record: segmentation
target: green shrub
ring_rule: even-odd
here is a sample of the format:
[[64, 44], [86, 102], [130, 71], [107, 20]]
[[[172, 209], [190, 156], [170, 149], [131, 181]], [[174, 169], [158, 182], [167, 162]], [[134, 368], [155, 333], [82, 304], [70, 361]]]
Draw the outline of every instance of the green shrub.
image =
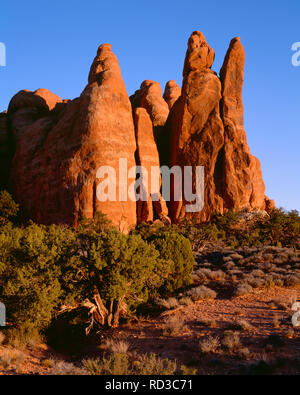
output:
[[[125, 312], [127, 308], [134, 309], [139, 304], [146, 301], [157, 293], [157, 289], [161, 286], [167, 273], [165, 273], [164, 264], [155, 248], [147, 243], [138, 235], [126, 235], [111, 227], [100, 232], [96, 229], [80, 226], [76, 233], [76, 242], [78, 246], [77, 260], [72, 262], [70, 268], [68, 285], [70, 294], [74, 294], [77, 299], [83, 300], [87, 299], [92, 303], [96, 305], [99, 315], [95, 317], [98, 323], [118, 326], [120, 313]], [[76, 287], [69, 287], [77, 280]]]
[[[88, 299], [90, 304], [103, 305], [106, 315], [104, 321], [97, 323], [117, 325], [119, 315], [128, 306], [132, 308], [157, 293], [157, 288], [161, 287], [167, 275], [164, 264], [155, 248], [144, 241], [137, 235], [127, 236], [112, 228], [100, 217], [95, 221], [84, 221], [75, 232], [72, 228], [57, 226], [40, 226], [32, 223], [23, 228], [14, 227], [10, 224], [3, 226], [0, 233], [0, 299], [7, 307], [8, 319], [20, 333], [19, 335], [25, 339], [36, 330], [41, 331], [48, 327], [53, 317], [62, 305], [76, 307]], [[99, 311], [96, 319], [103, 312]]]
[[[120, 314], [133, 310], [140, 304], [158, 295], [158, 289], [173, 276], [172, 270], [177, 270], [175, 278], [179, 275], [181, 265], [185, 267], [184, 262], [180, 261], [171, 264], [163, 259], [165, 254], [155, 249], [154, 244], [147, 243], [138, 235], [125, 235], [110, 226], [109, 222], [100, 214], [95, 220], [84, 220], [77, 230], [68, 227], [54, 226], [41, 226], [31, 223], [24, 228], [16, 227], [9, 223], [1, 227], [0, 238], [0, 300], [6, 304], [9, 321], [20, 331], [19, 335], [26, 340], [31, 331], [42, 331], [47, 328], [55, 315], [62, 308], [79, 308], [82, 304], [89, 309], [94, 309], [93, 320], [100, 325], [118, 326]], [[180, 236], [179, 241], [183, 248], [183, 254], [179, 255], [180, 259], [190, 258], [186, 253], [189, 242]]]
[[231, 211], [223, 215], [214, 215], [208, 223], [197, 224], [195, 221], [183, 220], [176, 229], [191, 241], [194, 251], [196, 251], [201, 247], [207, 243], [221, 241], [227, 245], [234, 249], [243, 246], [254, 246], [269, 245], [281, 247], [282, 246], [299, 246], [300, 240], [300, 219], [299, 212], [295, 210], [288, 212], [282, 209], [275, 209], [267, 216], [253, 215], [251, 220], [243, 221], [243, 215], [237, 212]]
[[5, 303], [9, 320], [24, 334], [36, 329], [44, 329], [50, 323], [54, 309], [60, 304], [64, 292], [59, 280], [63, 275], [63, 263], [72, 253], [71, 245], [74, 239], [72, 231], [56, 226], [47, 227], [31, 224], [25, 228], [14, 228], [10, 226], [3, 227], [0, 236], [0, 299]]
[[168, 231], [161, 231], [149, 237], [148, 241], [159, 253], [159, 257], [167, 264], [168, 262], [168, 269], [169, 275], [161, 288], [161, 292], [170, 294], [184, 288], [192, 283], [192, 277], [191, 277], [195, 263], [191, 244], [188, 239], [173, 230]]

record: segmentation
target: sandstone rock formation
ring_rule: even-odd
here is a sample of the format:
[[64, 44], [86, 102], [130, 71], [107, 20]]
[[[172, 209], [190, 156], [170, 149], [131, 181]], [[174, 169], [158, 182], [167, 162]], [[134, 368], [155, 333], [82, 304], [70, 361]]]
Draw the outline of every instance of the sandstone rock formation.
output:
[[162, 96], [162, 90], [159, 83], [150, 80], [146, 80], [141, 84], [140, 89], [135, 92], [130, 98], [132, 105], [133, 111], [140, 107], [146, 109], [149, 115], [153, 125], [154, 138], [158, 149], [160, 160], [160, 165], [168, 165], [167, 160], [166, 151], [167, 151], [169, 142], [166, 137], [166, 130], [165, 126], [169, 113], [169, 107], [167, 103]]
[[165, 220], [169, 222], [168, 215], [168, 211], [166, 203], [162, 198], [160, 191], [161, 185], [161, 178], [159, 173], [157, 173], [157, 177], [158, 181], [155, 189], [155, 183], [151, 183], [151, 173], [154, 166], [159, 170], [160, 166], [159, 156], [154, 137], [152, 122], [147, 112], [144, 108], [137, 108], [134, 113], [135, 127], [136, 131], [137, 153], [137, 165], [143, 167], [146, 171], [147, 177], [144, 181], [145, 187], [144, 189], [148, 197], [147, 201], [138, 200], [137, 205], [137, 218], [138, 222], [151, 222], [157, 219]]
[[166, 122], [167, 118], [169, 114], [169, 109], [168, 105], [162, 96], [162, 90], [159, 83], [150, 80], [146, 80], [141, 84], [140, 88], [131, 98], [133, 108], [141, 107], [146, 109], [150, 117], [153, 124], [155, 137], [156, 141], [159, 137], [159, 135], [163, 128]]
[[62, 102], [61, 98], [58, 96], [45, 89], [38, 89], [37, 91], [33, 92], [26, 90], [21, 91], [14, 96], [10, 102], [8, 109], [8, 113], [10, 122], [10, 130], [15, 144], [17, 144], [22, 135], [23, 131], [30, 125], [31, 125], [36, 121], [46, 115], [55, 108], [56, 104]]
[[222, 67], [220, 74], [222, 85], [222, 110], [225, 134], [223, 172], [223, 195], [225, 207], [229, 209], [249, 209], [265, 210], [265, 186], [262, 177], [260, 162], [250, 152], [247, 142], [246, 134], [244, 130], [244, 110], [243, 106], [242, 93], [244, 78], [245, 52], [239, 38], [235, 38], [231, 42]]
[[[199, 32], [194, 32], [189, 39], [183, 74], [182, 94], [173, 107], [170, 114], [171, 120], [171, 165], [190, 166], [205, 166], [205, 179], [204, 192], [205, 206], [201, 212], [187, 215], [202, 221], [208, 220], [214, 212], [223, 212], [223, 200], [221, 196], [221, 154], [224, 143], [224, 128], [219, 112], [219, 104], [221, 97], [221, 83], [216, 74], [210, 69], [214, 59], [214, 51], [207, 43], [203, 34]], [[173, 202], [170, 207], [172, 220], [176, 222], [185, 215], [185, 200], [181, 202]], [[195, 189], [195, 176], [192, 183]]]
[[165, 89], [163, 97], [165, 101], [166, 101], [170, 109], [170, 111], [174, 104], [181, 95], [181, 89], [174, 80], [169, 80], [171, 81], [168, 81], [165, 87]]
[[[214, 59], [214, 51], [208, 44], [203, 34], [197, 31], [190, 36], [184, 65], [182, 90], [173, 80], [167, 82], [163, 96], [159, 83], [147, 80], [142, 83], [140, 88], [129, 100], [116, 56], [112, 53], [110, 44], [101, 44], [91, 67], [87, 85], [80, 97], [74, 100], [64, 100], [44, 88], [33, 92], [22, 90], [12, 98], [7, 113], [0, 114], [0, 183], [1, 188], [11, 187], [14, 197], [21, 206], [23, 215], [43, 224], [60, 223], [76, 225], [82, 216], [92, 219], [99, 210], [105, 213], [116, 227], [126, 232], [138, 222], [160, 220], [165, 223], [176, 222], [185, 216], [200, 221], [208, 221], [215, 212], [223, 213], [231, 209], [242, 210], [272, 210], [276, 205], [265, 196], [265, 188], [258, 159], [251, 155], [244, 130], [242, 93], [244, 74], [245, 53], [239, 38], [232, 40], [219, 76], [211, 69]], [[132, 201], [128, 195], [128, 185], [136, 181], [135, 171], [131, 174], [132, 180], [127, 179], [126, 167], [130, 169], [136, 165], [144, 166], [150, 176], [152, 166], [204, 167], [204, 209], [194, 213], [188, 212], [190, 203], [186, 197], [175, 202], [176, 178], [172, 178], [172, 199], [167, 206], [161, 194], [160, 178], [153, 197], [150, 193], [149, 179], [146, 201]], [[111, 185], [103, 184], [109, 174], [97, 172], [101, 166], [110, 166], [113, 170]], [[108, 191], [114, 191], [115, 186], [115, 201], [103, 201]], [[194, 193], [196, 188], [195, 170], [192, 181]]]
[[265, 187], [262, 177], [260, 162], [250, 153], [243, 125], [243, 109], [242, 94], [245, 58], [244, 50], [239, 39], [232, 40], [221, 71], [220, 81], [216, 74], [211, 69], [214, 58], [214, 51], [207, 43], [204, 36], [201, 32], [195, 32], [190, 36], [184, 67], [182, 93], [180, 97], [172, 107], [167, 124], [171, 146], [170, 161], [172, 165], [189, 166], [204, 166], [205, 172], [204, 199], [204, 208], [200, 213], [187, 214], [185, 208], [187, 203], [184, 199], [180, 202], [173, 201], [170, 205], [171, 216], [173, 221], [177, 221], [184, 216], [196, 218], [201, 221], [208, 221], [213, 213], [223, 213], [231, 209], [244, 210], [269, 210], [275, 207], [274, 202], [265, 197]]
[[[36, 111], [37, 121], [33, 116], [31, 110], [23, 123], [18, 120], [21, 111], [25, 111], [24, 106], [41, 109], [36, 102], [40, 103], [37, 92], [29, 94], [30, 99], [22, 107], [17, 97], [13, 98], [9, 108], [9, 114], [12, 125], [12, 131], [16, 136], [16, 151], [13, 162], [12, 175], [13, 192], [18, 202], [22, 202], [22, 206], [28, 216], [41, 223], [67, 223], [75, 225], [81, 216], [92, 218], [98, 210], [107, 214], [114, 224], [125, 231], [131, 226], [136, 224], [136, 203], [127, 199], [127, 187], [124, 201], [119, 201], [119, 191], [122, 187], [119, 178], [119, 158], [127, 159], [128, 169], [135, 165], [134, 155], [136, 147], [133, 122], [130, 103], [116, 56], [111, 51], [110, 44], [105, 44], [100, 47], [92, 65], [89, 77], [89, 83], [79, 98], [69, 103], [64, 103], [61, 108], [50, 111], [53, 106], [48, 105], [48, 112]], [[116, 191], [117, 201], [100, 202], [97, 198], [97, 188], [100, 181], [97, 177], [97, 171], [100, 166], [112, 166], [116, 172]]]
[[8, 113], [4, 112], [0, 114], [0, 189], [9, 189], [9, 173], [11, 158], [11, 152], [9, 139], [8, 132], [7, 118], [7, 114]]

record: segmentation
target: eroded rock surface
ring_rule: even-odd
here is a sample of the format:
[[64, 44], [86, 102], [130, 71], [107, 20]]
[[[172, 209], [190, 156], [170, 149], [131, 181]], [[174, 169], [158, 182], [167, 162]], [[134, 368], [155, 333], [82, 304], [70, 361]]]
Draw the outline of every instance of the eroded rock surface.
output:
[[168, 213], [168, 209], [166, 203], [163, 199], [160, 192], [161, 184], [161, 178], [159, 172], [156, 173], [157, 179], [157, 183], [151, 183], [151, 174], [155, 168], [159, 169], [160, 167], [159, 155], [155, 141], [152, 123], [150, 117], [144, 108], [136, 108], [134, 114], [136, 132], [137, 152], [137, 164], [146, 170], [147, 177], [144, 177], [143, 183], [144, 185], [144, 193], [147, 194], [147, 201], [143, 201], [140, 199], [137, 203], [137, 216], [138, 222], [151, 222], [158, 218], [159, 219], [167, 219]]
[[169, 80], [171, 81], [168, 81], [165, 87], [165, 89], [163, 97], [164, 99], [167, 103], [170, 109], [172, 108], [174, 104], [180, 96], [181, 94], [181, 89], [174, 80]]
[[[12, 98], [7, 113], [0, 114], [1, 187], [10, 187], [17, 201], [21, 205], [23, 216], [44, 224], [61, 223], [76, 225], [82, 216], [92, 219], [99, 210], [106, 214], [116, 227], [126, 232], [138, 222], [159, 220], [165, 223], [175, 222], [184, 217], [193, 218], [199, 221], [208, 221], [214, 213], [223, 213], [231, 209], [250, 211], [271, 211], [275, 206], [274, 202], [266, 197], [260, 162], [250, 153], [243, 122], [244, 111], [242, 97], [244, 75], [245, 53], [239, 38], [232, 40], [219, 76], [211, 69], [215, 54], [202, 33], [196, 30], [190, 37], [184, 65], [182, 89], [172, 80], [167, 83], [163, 95], [159, 83], [147, 80], [142, 83], [140, 88], [129, 100], [116, 56], [112, 53], [110, 44], [101, 44], [91, 67], [87, 85], [79, 98], [72, 100], [65, 100], [43, 88], [33, 92], [22, 90]], [[144, 166], [151, 177], [151, 166], [179, 166], [183, 171], [185, 167], [204, 167], [204, 208], [195, 212], [190, 212], [190, 203], [186, 196], [175, 201], [174, 192], [178, 186], [173, 180], [171, 202], [166, 203], [161, 194], [161, 180], [155, 190], [156, 200], [149, 193], [145, 202], [131, 200], [128, 195], [128, 187], [135, 179], [135, 174], [128, 180], [126, 170], [136, 165]], [[110, 166], [113, 170], [111, 187], [115, 186], [115, 191], [102, 183], [108, 176], [104, 171], [102, 175], [97, 170], [103, 166]], [[114, 201], [105, 201], [106, 193], [112, 190]], [[196, 191], [195, 170], [192, 182], [193, 188], [192, 193]], [[12, 165], [9, 160], [14, 153]]]
[[[127, 159], [128, 169], [136, 164], [134, 156], [136, 148], [134, 128], [130, 104], [117, 59], [108, 43], [100, 46], [92, 65], [89, 77], [89, 83], [78, 99], [64, 104], [57, 114], [48, 106], [42, 117], [37, 113], [37, 121], [32, 115], [32, 110], [24, 123], [16, 122], [16, 114], [25, 109], [19, 104], [16, 112], [14, 104], [16, 97], [11, 100], [10, 109], [13, 128], [18, 136], [12, 171], [12, 180], [15, 197], [22, 205], [27, 215], [40, 223], [67, 223], [76, 225], [80, 217], [92, 218], [97, 211], [102, 211], [122, 230], [126, 231], [136, 223], [136, 204], [127, 198], [127, 188], [124, 201], [119, 201], [119, 158]], [[111, 166], [116, 172], [116, 201], [101, 202], [97, 197], [97, 188], [100, 181], [97, 177], [97, 171], [100, 166]], [[32, 93], [32, 102], [36, 100], [36, 93]]]
[[[223, 200], [221, 194], [221, 183], [222, 179], [220, 162], [224, 143], [224, 130], [219, 111], [219, 104], [221, 97], [221, 84], [217, 75], [211, 69], [214, 58], [214, 51], [207, 43], [203, 34], [199, 32], [194, 32], [189, 39], [183, 74], [182, 94], [173, 107], [170, 115], [171, 131], [171, 166], [179, 165], [183, 168], [187, 166], [192, 166], [194, 170], [198, 166], [204, 166], [205, 175], [204, 196], [205, 205], [202, 211], [190, 214], [186, 213], [186, 203], [184, 199], [180, 202], [174, 201], [170, 206], [172, 220], [175, 222], [187, 215], [202, 221], [208, 220], [214, 212], [223, 212]], [[194, 191], [196, 179], [194, 175], [193, 180]]]
[[231, 42], [230, 46], [225, 58], [220, 74], [222, 85], [222, 108], [224, 127], [224, 136], [225, 140], [224, 149], [223, 176], [223, 195], [225, 207], [229, 209], [252, 209], [263, 210], [266, 208], [265, 199], [265, 187], [262, 176], [260, 161], [250, 153], [246, 135], [244, 128], [244, 110], [242, 96], [244, 78], [245, 52], [239, 38], [235, 38]]

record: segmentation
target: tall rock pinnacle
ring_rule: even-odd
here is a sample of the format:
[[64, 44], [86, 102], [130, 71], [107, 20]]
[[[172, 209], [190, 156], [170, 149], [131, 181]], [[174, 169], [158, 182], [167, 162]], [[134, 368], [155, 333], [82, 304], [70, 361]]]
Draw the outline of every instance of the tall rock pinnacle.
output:
[[[100, 166], [110, 166], [115, 170], [118, 181], [119, 171], [119, 158], [127, 159], [128, 169], [135, 165], [136, 142], [130, 102], [126, 90], [116, 56], [111, 51], [110, 44], [101, 45], [90, 69], [89, 83], [78, 99], [64, 105], [57, 115], [54, 110], [43, 113], [42, 117], [23, 129], [18, 141], [12, 169], [12, 181], [16, 198], [20, 201], [26, 214], [40, 223], [63, 223], [76, 224], [80, 217], [92, 218], [98, 210], [106, 213], [116, 226], [125, 231], [131, 226], [136, 224], [136, 204], [129, 199], [125, 201], [109, 201], [101, 202], [97, 197], [97, 185], [101, 182], [97, 178], [97, 171]], [[119, 185], [117, 181], [117, 195], [119, 196]], [[11, 114], [11, 121], [14, 122], [14, 114]]]
[[223, 173], [223, 196], [226, 209], [254, 209], [263, 210], [266, 208], [265, 187], [262, 176], [261, 168], [259, 160], [250, 153], [244, 128], [244, 110], [242, 96], [244, 78], [245, 52], [239, 38], [235, 38], [231, 42], [222, 67], [220, 74], [222, 85], [222, 112], [225, 134]]
[[[210, 69], [214, 59], [214, 51], [207, 43], [204, 36], [201, 32], [194, 32], [189, 39], [183, 74], [182, 94], [173, 107], [168, 122], [170, 124], [171, 152], [170, 160], [172, 165], [189, 166], [204, 166], [205, 174], [204, 196], [205, 204], [204, 208], [201, 212], [191, 215], [201, 221], [208, 220], [213, 212], [223, 212], [223, 200], [220, 194], [222, 178], [219, 165], [220, 159], [219, 155], [224, 144], [224, 128], [219, 112], [219, 102], [221, 98], [221, 83], [216, 74]], [[185, 213], [185, 200], [181, 202], [171, 202], [170, 209], [172, 218], [175, 222], [186, 215], [191, 216]], [[196, 182], [194, 177], [193, 184]]]

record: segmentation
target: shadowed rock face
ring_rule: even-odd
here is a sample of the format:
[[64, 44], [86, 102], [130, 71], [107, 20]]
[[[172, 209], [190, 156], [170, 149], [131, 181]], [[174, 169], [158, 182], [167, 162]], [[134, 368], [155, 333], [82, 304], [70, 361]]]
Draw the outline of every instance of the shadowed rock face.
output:
[[[110, 44], [101, 44], [91, 67], [87, 85], [80, 97], [72, 101], [62, 99], [43, 88], [33, 92], [22, 90], [12, 98], [7, 113], [0, 114], [1, 166], [0, 179], [1, 187], [8, 187], [8, 170], [10, 166], [10, 158], [14, 152], [10, 175], [10, 184], [15, 198], [22, 208], [24, 216], [43, 224], [60, 223], [76, 225], [81, 216], [93, 218], [98, 210], [104, 212], [116, 227], [126, 232], [138, 222], [159, 219], [168, 224], [170, 218], [175, 222], [185, 217], [207, 222], [215, 212], [223, 213], [230, 209], [269, 210], [275, 207], [274, 202], [265, 197], [265, 188], [258, 159], [251, 155], [244, 130], [242, 93], [244, 74], [245, 53], [239, 38], [232, 40], [219, 76], [211, 69], [215, 54], [202, 33], [197, 31], [190, 36], [184, 65], [182, 89], [172, 80], [167, 83], [163, 97], [159, 83], [148, 80], [144, 81], [138, 91], [129, 100], [116, 56], [112, 53]], [[119, 175], [124, 171], [124, 163], [119, 170], [119, 159], [126, 160], [128, 169], [136, 165], [143, 165], [151, 174], [151, 166], [205, 166], [204, 209], [196, 213], [187, 212], [188, 201], [171, 201], [167, 206], [160, 193], [160, 181], [153, 200], [149, 193], [145, 202], [132, 202], [127, 195], [128, 186], [121, 184]], [[97, 170], [102, 166], [109, 166], [116, 170], [116, 201], [99, 201], [97, 194], [99, 185], [107, 175], [97, 178]], [[194, 173], [193, 182], [194, 191], [196, 182]], [[129, 183], [134, 182], [135, 173]], [[119, 191], [124, 196], [120, 200]]]
[[168, 165], [166, 153], [169, 145], [168, 136], [166, 136], [166, 130], [165, 126], [169, 113], [169, 106], [162, 96], [162, 90], [159, 83], [150, 80], [146, 80], [141, 85], [140, 89], [135, 92], [130, 98], [133, 110], [133, 111], [137, 108], [144, 108], [147, 112], [152, 122], [153, 128], [154, 138], [159, 154], [161, 165]]
[[[12, 171], [12, 179], [13, 189], [16, 199], [21, 202], [27, 215], [41, 223], [67, 223], [76, 225], [79, 217], [84, 216], [91, 219], [98, 210], [106, 213], [116, 226], [125, 231], [131, 226], [136, 224], [136, 204], [130, 200], [125, 202], [100, 202], [95, 195], [99, 181], [96, 176], [97, 170], [100, 166], [112, 166], [116, 171], [118, 181], [119, 169], [119, 158], [127, 159], [128, 169], [136, 164], [134, 156], [136, 148], [134, 129], [130, 103], [121, 74], [117, 59], [110, 49], [110, 45], [105, 44], [100, 47], [92, 65], [89, 77], [89, 83], [79, 98], [66, 104], [56, 113], [54, 109], [29, 125], [25, 125], [17, 141]], [[12, 124], [17, 121], [10, 105]], [[117, 198], [119, 193], [119, 183], [117, 183]]]
[[159, 83], [149, 80], [145, 80], [141, 85], [140, 89], [131, 97], [132, 107], [134, 108], [141, 107], [146, 109], [150, 117], [153, 124], [154, 130], [155, 140], [159, 139], [159, 135], [165, 125], [167, 118], [169, 114], [169, 109], [168, 105], [162, 96], [162, 90]]
[[[144, 108], [137, 108], [134, 112], [134, 117], [136, 133], [137, 151], [137, 164], [145, 168], [149, 177], [145, 181], [148, 200], [144, 201], [139, 200], [137, 203], [137, 216], [138, 222], [151, 222], [156, 219], [167, 219], [168, 213], [166, 202], [162, 199], [160, 191], [161, 185], [161, 179], [159, 176], [159, 181], [155, 190], [151, 190], [151, 181], [150, 176], [152, 167], [160, 167], [159, 155], [158, 152], [154, 137], [152, 122], [147, 112]], [[155, 195], [152, 200], [151, 192]]]
[[9, 189], [9, 173], [11, 158], [11, 150], [8, 132], [7, 118], [7, 114], [7, 112], [0, 113], [0, 190]]

